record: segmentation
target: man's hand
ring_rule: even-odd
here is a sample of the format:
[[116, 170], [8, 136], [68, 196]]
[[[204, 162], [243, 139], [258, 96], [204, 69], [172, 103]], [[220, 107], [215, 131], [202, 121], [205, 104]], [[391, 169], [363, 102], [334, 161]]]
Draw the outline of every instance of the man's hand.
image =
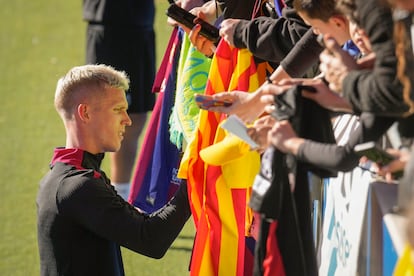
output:
[[235, 29], [237, 25], [241, 20], [242, 19], [226, 19], [221, 23], [220, 32], [220, 36], [230, 45], [234, 47], [234, 40], [233, 40]]
[[261, 98], [261, 102], [265, 105], [265, 112], [270, 114], [271, 113], [275, 110], [275, 101], [274, 103], [275, 97], [273, 96], [282, 94], [291, 87], [292, 87], [293, 84], [289, 83], [288, 84], [284, 84], [282, 80], [282, 84], [278, 85], [270, 83], [265, 83], [261, 88], [262, 94]]
[[298, 137], [288, 120], [283, 121], [278, 121], [274, 124], [273, 128], [269, 131], [268, 136], [269, 143], [273, 144], [277, 148], [281, 151], [285, 153], [289, 153], [297, 155], [300, 145], [304, 144], [304, 139]]
[[367, 69], [371, 69], [375, 66], [374, 65], [376, 58], [376, 54], [373, 52], [357, 60], [357, 62], [359, 70]]
[[[197, 24], [191, 29], [168, 17], [168, 23], [174, 26], [178, 25], [186, 32], [192, 44], [198, 51], [207, 56], [210, 57], [214, 54], [216, 47], [213, 42], [204, 37], [205, 36], [200, 35], [201, 25]], [[176, 2], [176, 4], [180, 5], [186, 10], [193, 7], [189, 12], [193, 14], [198, 18], [194, 20], [201, 19], [213, 25], [215, 20], [216, 20], [215, 16], [216, 14], [214, 1], [210, 1], [201, 6], [196, 6], [197, 4], [201, 5], [202, 1], [200, 3], [196, 1], [182, 1], [180, 2]]]
[[329, 88], [334, 91], [340, 93], [342, 90], [342, 84], [344, 79], [350, 71], [358, 69], [358, 65], [352, 56], [342, 49], [338, 43], [333, 38], [329, 37], [324, 37], [325, 44], [326, 48], [320, 55], [320, 69], [324, 76], [324, 77], [329, 84]]
[[302, 92], [302, 96], [314, 101], [323, 107], [330, 110], [335, 111], [351, 113], [353, 112], [350, 104], [347, 100], [331, 90], [323, 81], [322, 79], [309, 79], [300, 83], [303, 85], [311, 86], [315, 88], [317, 92], [312, 92], [304, 90]]
[[285, 79], [280, 82], [279, 81], [279, 85], [271, 84], [266, 84], [263, 89], [261, 100], [264, 104], [267, 104], [264, 110], [268, 113], [273, 112], [275, 108], [274, 103], [274, 95], [278, 95], [284, 93], [288, 89], [294, 85], [299, 85], [310, 86], [316, 89], [316, 91], [307, 91], [306, 89], [302, 90], [302, 96], [306, 98], [310, 99], [314, 101], [323, 107], [330, 110], [334, 111], [338, 111], [352, 113], [352, 108], [348, 101], [339, 95], [330, 90], [328, 86], [324, 83], [322, 79], [301, 79]]
[[214, 99], [229, 102], [233, 103], [228, 107], [224, 106], [212, 107], [208, 109], [210, 111], [223, 113], [231, 115], [231, 114], [235, 114], [246, 123], [251, 123], [255, 121], [264, 111], [264, 104], [260, 100], [261, 92], [260, 88], [254, 92], [250, 93], [242, 91], [223, 92], [212, 95]]
[[[192, 30], [188, 33], [189, 38], [192, 44], [197, 50], [198, 51], [205, 55], [205, 56], [210, 57], [215, 53], [216, 47], [214, 43], [210, 40], [200, 34], [201, 26], [200, 24], [196, 24]], [[199, 15], [201, 19], [202, 13], [200, 11]]]
[[258, 151], [263, 152], [270, 144], [269, 140], [268, 139], [268, 134], [269, 132], [272, 128], [276, 121], [272, 116], [268, 115], [266, 115], [256, 120], [252, 126], [248, 128], [247, 132], [252, 139], [259, 145]]
[[403, 171], [410, 158], [411, 153], [407, 150], [403, 150], [389, 149], [386, 151], [388, 152], [394, 156], [395, 156], [395, 160], [391, 161], [391, 162], [384, 166], [381, 166], [378, 164], [375, 165], [378, 167], [377, 173], [380, 175], [385, 177], [386, 181], [392, 183], [394, 179], [393, 178], [392, 174], [396, 172]]

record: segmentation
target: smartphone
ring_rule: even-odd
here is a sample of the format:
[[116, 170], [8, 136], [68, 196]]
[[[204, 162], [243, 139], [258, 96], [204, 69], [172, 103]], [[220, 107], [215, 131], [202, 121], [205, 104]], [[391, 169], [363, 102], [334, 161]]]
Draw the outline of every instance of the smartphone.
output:
[[315, 87], [308, 85], [298, 85], [298, 87], [299, 91], [306, 90], [307, 92], [316, 93], [317, 91]]
[[354, 148], [354, 152], [358, 155], [362, 157], [363, 156], [367, 157], [370, 160], [379, 164], [380, 165], [386, 165], [390, 162], [395, 159], [395, 157], [384, 150], [376, 146], [375, 142], [371, 141], [372, 142], [368, 142], [356, 145]]
[[215, 43], [220, 39], [219, 29], [205, 21], [199, 18], [182, 8], [175, 4], [171, 4], [166, 11], [166, 15], [170, 17], [181, 24], [191, 29], [197, 24], [201, 25], [200, 35], [204, 36], [211, 41]]
[[198, 106], [202, 109], [209, 109], [210, 107], [219, 106], [229, 106], [233, 103], [225, 101], [220, 101], [213, 99], [213, 97], [211, 95], [195, 94], [195, 101]]

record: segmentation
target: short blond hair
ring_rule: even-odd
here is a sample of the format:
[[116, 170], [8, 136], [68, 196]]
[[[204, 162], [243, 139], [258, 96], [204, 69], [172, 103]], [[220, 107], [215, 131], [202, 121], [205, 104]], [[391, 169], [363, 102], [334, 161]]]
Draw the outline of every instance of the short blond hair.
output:
[[129, 87], [129, 78], [125, 72], [116, 70], [112, 67], [107, 65], [100, 64], [98, 65], [86, 65], [74, 67], [65, 75], [59, 79], [57, 84], [54, 103], [56, 109], [63, 119], [70, 119], [74, 113], [77, 106], [77, 100], [80, 97], [99, 97], [98, 93], [102, 93], [106, 87], [116, 88], [126, 91]]

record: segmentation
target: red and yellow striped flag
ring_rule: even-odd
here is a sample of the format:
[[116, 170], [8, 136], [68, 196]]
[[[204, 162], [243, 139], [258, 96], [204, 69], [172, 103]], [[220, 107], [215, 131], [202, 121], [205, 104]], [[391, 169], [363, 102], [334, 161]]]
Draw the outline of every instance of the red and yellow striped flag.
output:
[[[187, 179], [190, 203], [195, 224], [197, 229], [190, 268], [192, 275], [221, 275], [225, 276], [238, 275], [251, 275], [253, 267], [253, 252], [254, 244], [249, 244], [250, 239], [248, 232], [253, 217], [251, 209], [247, 206], [250, 196], [253, 180], [260, 167], [260, 158], [258, 152], [250, 151], [249, 146], [237, 138], [229, 136], [223, 129], [218, 127], [225, 116], [220, 114], [202, 110], [199, 115], [198, 126], [184, 154], [178, 176]], [[265, 74], [257, 67], [249, 50], [233, 48], [221, 40], [212, 62], [205, 94], [213, 94], [217, 92], [239, 90], [249, 92], [255, 91], [264, 80]]]

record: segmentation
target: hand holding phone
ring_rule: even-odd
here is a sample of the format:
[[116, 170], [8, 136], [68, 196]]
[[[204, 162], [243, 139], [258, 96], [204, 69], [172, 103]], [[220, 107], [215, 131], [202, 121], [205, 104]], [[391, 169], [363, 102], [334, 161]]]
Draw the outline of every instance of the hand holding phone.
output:
[[[363, 156], [367, 157], [370, 160], [376, 163], [381, 166], [384, 166], [388, 164], [392, 161], [396, 159], [394, 156], [382, 149], [376, 146], [375, 142], [371, 141], [372, 142], [368, 142], [356, 145], [354, 148], [354, 152], [358, 155], [362, 157]], [[397, 179], [403, 176], [403, 171], [397, 171], [392, 173], [394, 179]]]
[[368, 142], [356, 145], [354, 148], [354, 152], [358, 155], [362, 157], [363, 156], [367, 157], [370, 160], [377, 163], [382, 166], [386, 165], [396, 158], [384, 150], [376, 146], [375, 142], [371, 141], [372, 142]]
[[227, 107], [231, 105], [232, 104], [231, 102], [215, 100], [211, 95], [195, 94], [195, 101], [199, 108], [207, 110], [211, 107], [218, 106], [223, 106]]
[[174, 20], [190, 29], [191, 29], [197, 24], [201, 25], [200, 35], [205, 37], [211, 41], [215, 43], [220, 39], [219, 29], [205, 21], [192, 14], [184, 9], [175, 4], [171, 4], [166, 11], [167, 16], [171, 17]]

